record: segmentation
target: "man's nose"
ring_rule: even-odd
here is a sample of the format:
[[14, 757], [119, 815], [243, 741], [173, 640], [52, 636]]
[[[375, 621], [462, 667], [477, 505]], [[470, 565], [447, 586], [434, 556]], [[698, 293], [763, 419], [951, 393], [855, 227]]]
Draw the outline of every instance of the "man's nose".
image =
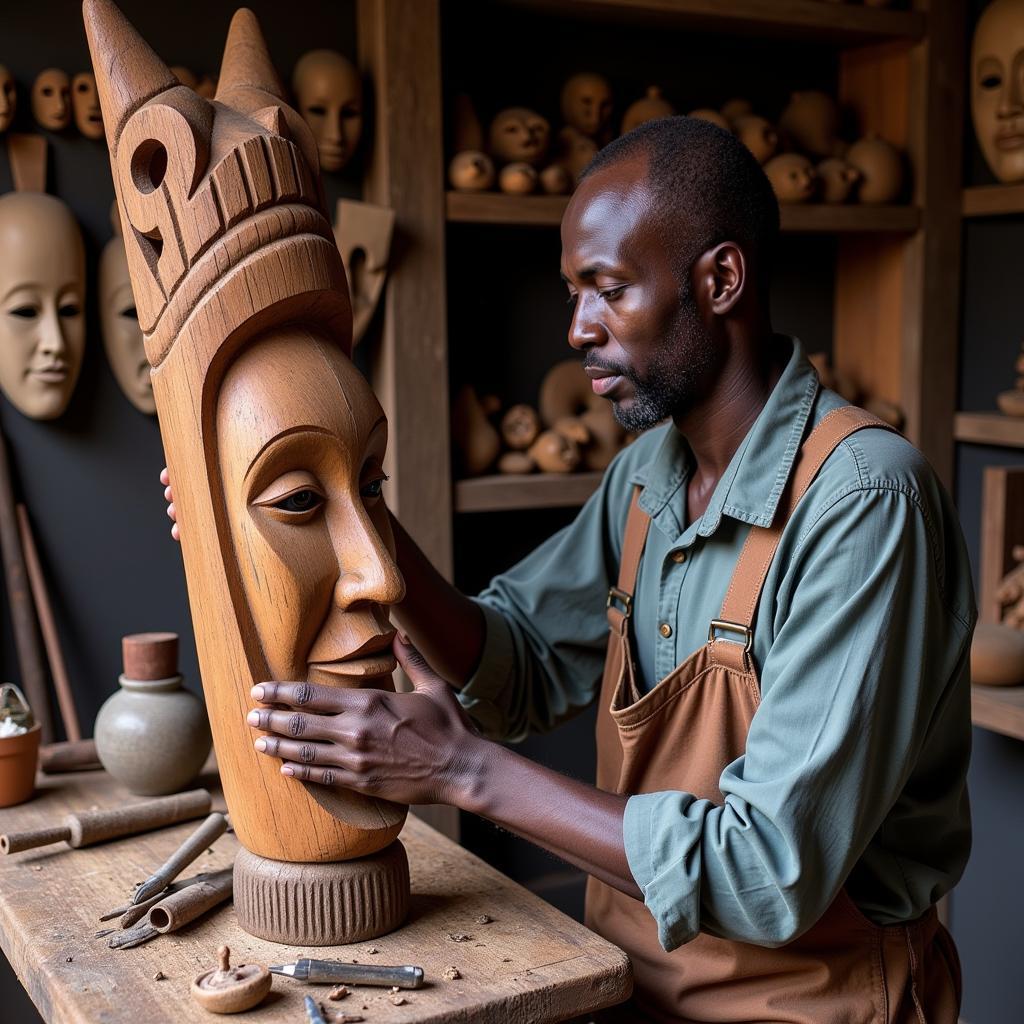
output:
[[607, 332], [597, 316], [592, 301], [581, 295], [577, 301], [569, 331], [568, 341], [571, 347], [578, 350], [584, 350], [590, 347], [602, 345], [607, 339]]

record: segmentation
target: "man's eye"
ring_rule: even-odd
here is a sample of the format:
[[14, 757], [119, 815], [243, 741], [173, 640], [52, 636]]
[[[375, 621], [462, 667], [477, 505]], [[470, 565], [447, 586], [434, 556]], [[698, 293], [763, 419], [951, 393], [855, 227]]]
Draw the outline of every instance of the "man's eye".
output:
[[360, 491], [361, 497], [374, 499], [380, 497], [382, 493], [382, 487], [386, 477], [379, 477], [370, 481], [362, 486]]
[[279, 501], [274, 503], [273, 507], [288, 513], [299, 514], [311, 511], [320, 506], [324, 500], [321, 495], [311, 489], [304, 489], [292, 493]]
[[26, 319], [33, 319], [37, 317], [38, 313], [34, 307], [30, 306], [21, 306], [10, 310], [9, 313], [11, 315]]

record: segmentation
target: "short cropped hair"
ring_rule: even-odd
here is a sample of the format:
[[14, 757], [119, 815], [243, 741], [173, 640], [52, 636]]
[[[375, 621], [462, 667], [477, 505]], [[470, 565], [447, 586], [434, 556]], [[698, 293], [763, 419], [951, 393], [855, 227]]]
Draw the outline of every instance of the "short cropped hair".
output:
[[779, 206], [769, 181], [753, 155], [734, 135], [709, 122], [683, 115], [647, 121], [602, 148], [582, 173], [581, 180], [604, 168], [633, 157], [647, 158], [647, 185], [659, 208], [659, 225], [666, 243], [676, 255], [676, 270], [681, 280], [686, 279], [694, 260], [703, 252], [727, 240], [737, 243], [754, 264], [753, 272], [760, 290], [767, 292], [779, 234]]

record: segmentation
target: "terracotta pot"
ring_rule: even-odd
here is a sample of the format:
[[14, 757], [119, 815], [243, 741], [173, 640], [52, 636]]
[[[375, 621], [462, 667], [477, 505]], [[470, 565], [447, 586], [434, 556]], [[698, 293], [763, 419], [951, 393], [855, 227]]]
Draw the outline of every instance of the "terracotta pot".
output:
[[94, 732], [99, 758], [105, 769], [133, 793], [140, 795], [161, 795], [182, 791], [195, 779], [210, 752], [212, 740], [205, 708], [199, 698], [183, 688], [181, 675], [155, 679], [133, 679], [123, 673], [119, 678], [121, 688], [104, 703], [96, 719]]
[[34, 791], [41, 732], [41, 727], [38, 723], [24, 733], [16, 736], [0, 738], [0, 807], [12, 806], [26, 801], [32, 797]]

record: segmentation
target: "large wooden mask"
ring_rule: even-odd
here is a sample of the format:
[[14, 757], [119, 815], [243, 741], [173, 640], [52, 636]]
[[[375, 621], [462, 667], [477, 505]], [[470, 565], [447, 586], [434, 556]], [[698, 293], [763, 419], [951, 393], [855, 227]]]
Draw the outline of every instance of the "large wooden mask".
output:
[[352, 314], [343, 266], [324, 207], [315, 142], [303, 119], [287, 105], [253, 13], [240, 9], [231, 24], [216, 95], [210, 102], [180, 84], [109, 0], [85, 0], [84, 13], [110, 155], [129, 268], [182, 535], [182, 549], [205, 694], [228, 806], [240, 841], [253, 853], [279, 860], [318, 862], [364, 856], [386, 847], [400, 832], [406, 808], [282, 777], [275, 762], [255, 752], [246, 717], [252, 684], [267, 679], [310, 680], [328, 685], [392, 687], [388, 607], [403, 596], [387, 514], [379, 495], [387, 425], [372, 392], [350, 362]]

